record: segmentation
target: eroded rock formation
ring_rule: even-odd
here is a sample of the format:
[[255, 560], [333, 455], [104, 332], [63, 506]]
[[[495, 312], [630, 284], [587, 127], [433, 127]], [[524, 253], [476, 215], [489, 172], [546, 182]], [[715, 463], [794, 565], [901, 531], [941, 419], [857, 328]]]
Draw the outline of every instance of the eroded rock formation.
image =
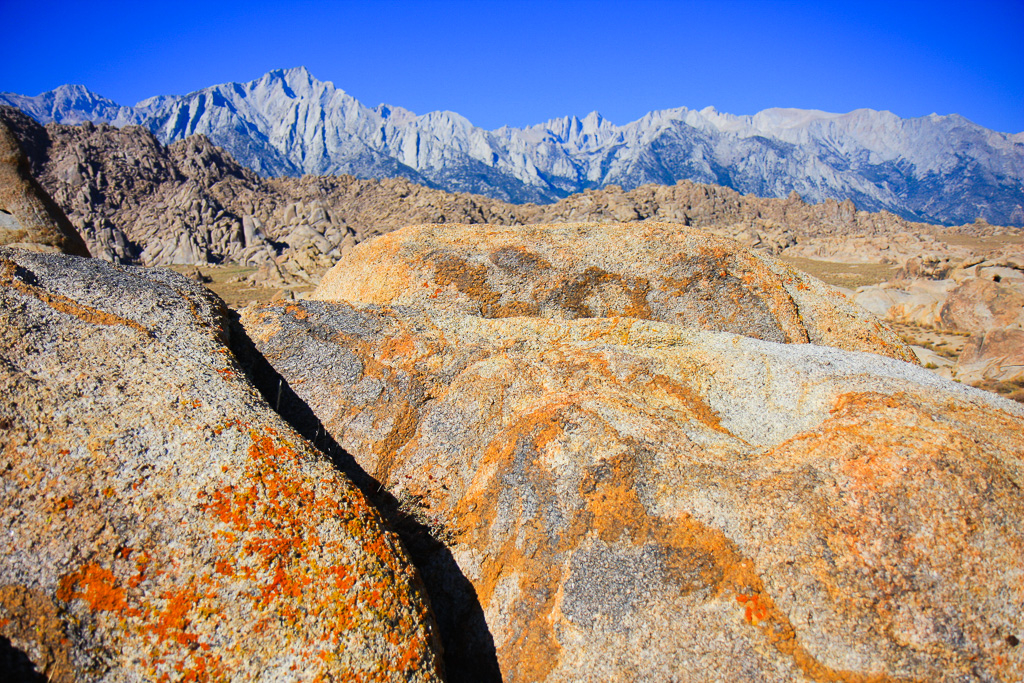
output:
[[811, 343], [876, 353], [913, 362], [914, 355], [895, 333], [847, 302], [844, 296], [819, 281], [772, 258], [745, 250], [735, 241], [676, 224], [647, 223], [535, 225], [516, 227], [449, 225], [432, 225], [407, 227], [360, 245], [326, 274], [312, 298], [355, 302], [421, 306], [492, 318], [527, 316], [574, 319], [622, 316], [666, 322], [787, 343]]
[[[1024, 630], [1024, 617], [1013, 600], [1024, 565], [1024, 504], [1021, 497], [1023, 407], [990, 394], [946, 381], [919, 367], [874, 355], [808, 345], [785, 345], [638, 319], [488, 319], [426, 308], [311, 301], [249, 308], [242, 320], [259, 347], [360, 465], [396, 497], [415, 503], [444, 546], [426, 547], [417, 557], [442, 629], [452, 680], [483, 680], [496, 674], [483, 643], [492, 643], [503, 680], [666, 680], [713, 675], [729, 680], [955, 680], [972, 677], [1010, 680], [1024, 676], [1024, 653], [1015, 646]], [[486, 626], [471, 628], [447, 559], [472, 583]]]
[[273, 412], [249, 383], [231, 348], [236, 343], [222, 303], [201, 287], [169, 271], [118, 267], [100, 261], [0, 249], [0, 483], [0, 634], [50, 681], [203, 680], [442, 680], [436, 637], [418, 582], [395, 535], [383, 528], [380, 516], [349, 481]]
[[959, 357], [949, 371], [951, 376], [968, 383], [979, 383], [987, 381], [1024, 382], [1024, 259], [1019, 254], [1003, 258], [986, 260], [974, 258], [952, 263], [949, 259], [910, 259], [892, 281], [875, 286], [859, 288], [852, 298], [855, 303], [886, 320], [939, 330], [971, 335]]
[[52, 251], [83, 256], [90, 255], [85, 243], [59, 207], [32, 176], [29, 163], [13, 131], [0, 118], [0, 246], [9, 245], [40, 251]]

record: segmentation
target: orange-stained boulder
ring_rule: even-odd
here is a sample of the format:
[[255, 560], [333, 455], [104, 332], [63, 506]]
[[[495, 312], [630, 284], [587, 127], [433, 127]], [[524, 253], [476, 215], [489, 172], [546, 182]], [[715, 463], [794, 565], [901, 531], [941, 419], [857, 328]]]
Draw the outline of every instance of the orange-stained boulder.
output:
[[168, 271], [116, 267], [99, 261], [0, 248], [0, 577], [0, 660], [13, 659], [50, 681], [360, 680], [369, 681], [440, 681], [435, 631], [416, 577], [396, 539], [353, 485], [270, 409], [248, 381], [230, 349], [224, 305], [201, 287]]
[[[1021, 680], [1024, 676], [1024, 613], [1020, 606], [1024, 568], [1024, 406], [937, 377], [922, 368], [873, 355], [804, 344], [787, 345], [657, 322], [631, 319], [556, 320], [537, 318], [487, 319], [431, 309], [311, 301], [249, 308], [241, 320], [256, 345], [361, 467], [430, 528], [437, 543], [419, 548], [416, 557], [438, 618], [451, 680], [490, 680], [499, 672], [505, 681], [660, 680]], [[379, 276], [405, 281], [397, 258]]]
[[910, 362], [918, 362], [909, 347], [892, 331], [816, 279], [767, 256], [749, 251], [733, 240], [677, 224], [648, 223], [600, 224], [596, 223], [521, 226], [441, 225], [408, 226], [359, 245], [328, 272], [313, 295], [313, 299], [399, 305], [413, 304], [489, 318], [523, 316], [572, 319], [623, 316], [667, 322], [779, 342], [810, 343], [881, 354]]

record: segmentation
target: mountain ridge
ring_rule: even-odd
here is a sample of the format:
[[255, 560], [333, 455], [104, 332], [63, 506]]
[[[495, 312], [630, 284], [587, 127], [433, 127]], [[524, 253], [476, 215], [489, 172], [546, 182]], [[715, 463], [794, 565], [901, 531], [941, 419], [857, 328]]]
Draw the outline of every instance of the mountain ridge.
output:
[[[807, 204], [794, 192], [786, 198], [759, 198], [719, 186], [680, 181], [671, 186], [648, 184], [627, 192], [617, 185], [578, 193], [551, 204], [512, 204], [483, 196], [428, 188], [403, 178], [359, 179], [347, 174], [296, 178], [264, 178], [243, 166], [201, 134], [166, 145], [141, 126], [41, 124], [19, 110], [0, 105], [0, 126], [8, 125], [24, 151], [33, 174], [66, 213], [95, 256], [114, 262], [146, 265], [231, 263], [269, 268], [267, 277], [286, 286], [311, 280], [357, 243], [408, 224], [449, 223], [508, 225], [579, 222], [663, 221], [704, 228], [739, 240], [744, 245], [779, 255], [857, 262], [874, 261], [896, 264], [921, 253], [963, 258], [971, 254], [942, 244], [935, 225], [908, 222], [892, 213], [859, 211], [851, 200]], [[975, 223], [948, 230], [973, 235], [1016, 235], [1020, 229]]]
[[183, 95], [157, 96], [127, 108], [78, 86], [67, 86], [33, 97], [0, 93], [0, 102], [19, 107], [42, 123], [106, 122], [116, 126], [143, 124], [165, 144], [203, 133], [248, 168], [267, 176], [351, 174], [363, 178], [403, 177], [428, 187], [483, 195], [516, 203], [549, 203], [580, 191], [618, 185], [628, 190], [650, 183], [669, 185], [681, 180], [718, 184], [758, 196], [784, 197], [795, 191], [810, 202], [850, 199], [868, 211], [888, 210], [910, 220], [949, 224], [983, 218], [992, 223], [1024, 226], [1024, 133], [1008, 134], [986, 129], [957, 114], [902, 119], [891, 112], [859, 109], [844, 114], [776, 107], [750, 115], [733, 115], [708, 107], [698, 110], [681, 107], [656, 111], [619, 126], [593, 112], [584, 117], [566, 116], [523, 128], [506, 126], [489, 132], [456, 112], [436, 111], [420, 115], [387, 103], [370, 108], [330, 82], [317, 80], [305, 67], [271, 71], [252, 81], [215, 85]]

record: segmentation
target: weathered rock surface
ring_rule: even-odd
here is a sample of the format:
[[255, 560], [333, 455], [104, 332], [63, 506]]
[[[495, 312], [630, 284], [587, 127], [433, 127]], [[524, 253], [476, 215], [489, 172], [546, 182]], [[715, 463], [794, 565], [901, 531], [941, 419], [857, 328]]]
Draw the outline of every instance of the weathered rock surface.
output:
[[731, 240], [677, 224], [644, 222], [620, 224], [572, 224], [511, 227], [451, 225], [410, 226], [359, 245], [324, 276], [312, 299], [421, 306], [490, 318], [533, 316], [568, 319], [625, 316], [735, 333], [776, 342], [819, 344], [877, 353], [913, 362], [916, 357], [895, 333], [847, 302], [844, 296], [819, 281], [768, 256], [753, 253]]
[[969, 383], [980, 383], [986, 380], [1009, 382], [1024, 382], [1024, 330], [1020, 326], [994, 328], [972, 336], [967, 342], [953, 370], [955, 376], [958, 380]]
[[435, 635], [415, 574], [394, 536], [351, 483], [270, 409], [246, 378], [229, 347], [232, 333], [219, 300], [186, 278], [166, 271], [116, 267], [101, 261], [0, 249], [0, 493], [0, 634], [51, 681], [266, 680], [440, 680]]
[[942, 327], [941, 311], [956, 283], [950, 280], [915, 279], [909, 282], [903, 281], [890, 282], [858, 288], [851, 298], [853, 303], [885, 320], [929, 327]]
[[[447, 547], [424, 550], [417, 558], [439, 619], [453, 680], [485, 680], [496, 674], [486, 646], [492, 641], [504, 680], [867, 680], [1018, 680], [1024, 677], [1024, 617], [1020, 579], [1024, 569], [1024, 406], [938, 378], [922, 368], [873, 355], [809, 345], [784, 345], [657, 322], [628, 319], [555, 320], [535, 318], [487, 319], [430, 309], [310, 301], [248, 308], [242, 321], [255, 343], [360, 465], [397, 498], [413, 502]], [[472, 586], [487, 625], [473, 630], [445, 560], [453, 558]]]
[[995, 282], [983, 276], [962, 281], [956, 288], [952, 289], [943, 304], [940, 313], [940, 324], [943, 328], [972, 333], [982, 333], [996, 328], [1013, 326], [1024, 327], [1024, 279], [1015, 285], [1005, 282]]
[[12, 245], [35, 250], [48, 250], [89, 257], [89, 252], [83, 240], [60, 208], [32, 176], [28, 160], [21, 148], [17, 137], [0, 118], [0, 246]]
[[886, 320], [939, 331], [972, 335], [951, 368], [947, 368], [948, 363], [931, 360], [930, 365], [960, 381], [973, 384], [1024, 381], [1024, 259], [1018, 253], [994, 259], [971, 258], [957, 262], [941, 258], [916, 258], [908, 261], [893, 280], [879, 285], [858, 288], [852, 298], [854, 303]]
[[891, 281], [876, 285], [858, 288], [853, 297], [854, 303], [887, 320], [970, 333], [979, 333], [998, 327], [1024, 325], [1024, 257], [1015, 255], [997, 259], [968, 258], [953, 264], [947, 259], [910, 259]]

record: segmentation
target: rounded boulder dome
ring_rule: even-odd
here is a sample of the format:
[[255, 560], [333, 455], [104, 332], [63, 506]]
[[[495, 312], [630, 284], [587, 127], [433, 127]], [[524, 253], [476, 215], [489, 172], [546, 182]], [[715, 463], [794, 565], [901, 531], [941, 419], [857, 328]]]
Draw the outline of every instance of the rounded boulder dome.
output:
[[516, 226], [470, 225], [424, 225], [407, 227], [359, 245], [326, 274], [312, 297], [317, 300], [420, 306], [489, 318], [526, 316], [559, 319], [626, 317], [658, 321], [783, 343], [807, 343], [874, 353], [916, 363], [913, 353], [895, 333], [822, 282], [771, 257], [745, 249], [738, 242], [679, 224], [645, 222], [610, 224], [589, 223]]

